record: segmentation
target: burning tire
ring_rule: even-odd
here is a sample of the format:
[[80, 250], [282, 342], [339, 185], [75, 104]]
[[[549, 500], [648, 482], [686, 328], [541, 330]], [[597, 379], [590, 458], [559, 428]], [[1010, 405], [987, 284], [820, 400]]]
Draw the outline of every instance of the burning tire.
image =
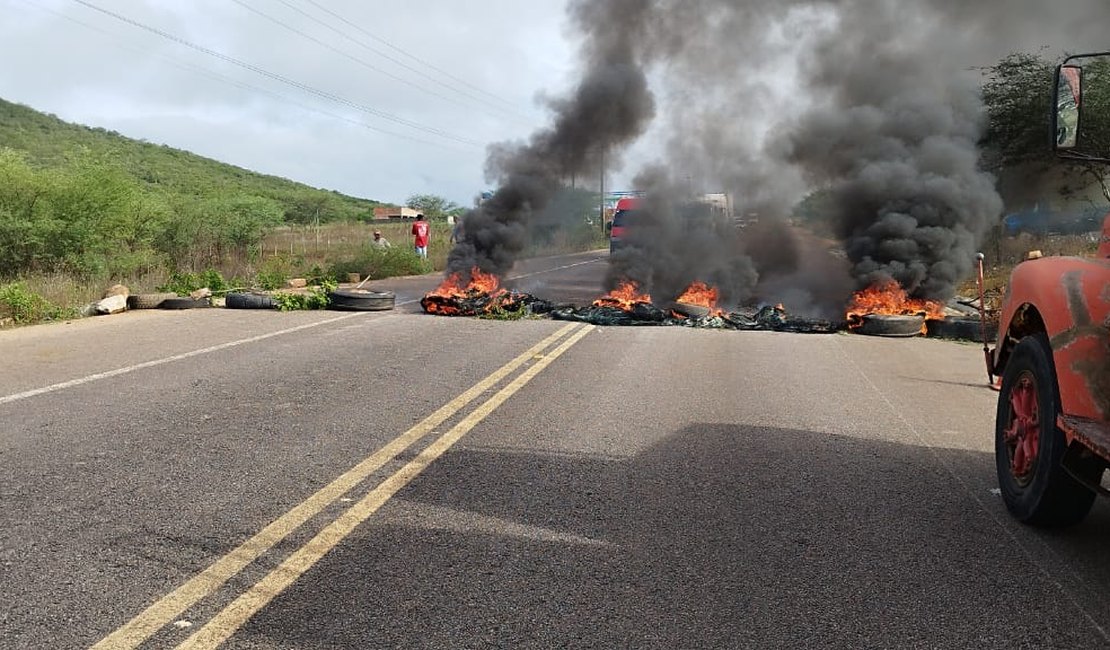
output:
[[380, 311], [393, 309], [395, 305], [395, 294], [391, 292], [381, 292], [366, 290], [352, 289], [350, 290], [335, 290], [329, 293], [330, 302], [327, 308], [342, 311]]
[[263, 295], [243, 292], [228, 293], [225, 300], [225, 307], [231, 309], [276, 309], [276, 304], [273, 298], [267, 295]]
[[1050, 347], [1044, 334], [1024, 337], [1015, 348], [1003, 376], [996, 415], [996, 467], [1001, 495], [1008, 509], [1016, 519], [1025, 523], [1046, 526], [1065, 526], [1075, 524], [1083, 520], [1091, 508], [1096, 495], [1067, 473], [1062, 463], [1066, 449], [1066, 438], [1056, 425], [1056, 418], [1060, 411], [1059, 399]]
[[710, 315], [713, 310], [706, 306], [699, 305], [680, 302], [675, 302], [670, 309], [684, 316], [691, 318], [704, 318]]
[[923, 314], [903, 315], [890, 315], [868, 314], [861, 317], [859, 325], [854, 327], [853, 331], [859, 334], [875, 336], [898, 337], [912, 337], [920, 334], [925, 323], [925, 318]]

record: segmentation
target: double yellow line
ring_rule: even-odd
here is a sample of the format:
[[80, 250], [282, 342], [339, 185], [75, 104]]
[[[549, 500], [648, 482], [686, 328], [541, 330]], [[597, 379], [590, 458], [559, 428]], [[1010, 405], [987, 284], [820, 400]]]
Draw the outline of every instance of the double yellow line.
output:
[[[381, 483], [178, 646], [182, 649], [214, 648], [227, 639], [257, 612], [313, 566], [316, 562], [486, 417], [594, 328], [590, 325], [568, 324], [524, 352], [431, 414], [423, 420], [270, 524], [197, 575], [150, 606], [127, 623], [93, 646], [94, 650], [136, 648], [196, 603], [212, 594], [247, 566], [306, 522], [482, 395], [530, 361], [534, 363], [429, 445], [415, 458]], [[560, 345], [545, 353], [548, 348], [561, 340]]]

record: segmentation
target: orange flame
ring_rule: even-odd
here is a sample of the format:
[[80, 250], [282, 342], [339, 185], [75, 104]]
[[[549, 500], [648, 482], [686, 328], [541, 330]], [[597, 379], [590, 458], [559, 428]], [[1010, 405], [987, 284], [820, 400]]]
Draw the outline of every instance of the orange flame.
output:
[[[498, 304], [497, 299], [509, 292], [505, 289], [500, 287], [499, 279], [495, 275], [483, 272], [475, 266], [468, 274], [459, 272], [448, 275], [437, 288], [427, 294], [426, 298], [460, 299], [473, 298], [484, 295], [490, 295], [492, 299], [488, 304], [492, 306]], [[422, 303], [427, 314], [454, 315], [461, 313], [458, 308], [446, 302], [425, 299]]]
[[717, 307], [719, 296], [717, 288], [711, 287], [704, 283], [699, 281], [695, 281], [677, 298], [676, 302], [704, 307], [710, 309], [710, 316], [716, 316], [723, 315], [725, 312]]
[[469, 273], [467, 278], [460, 272], [454, 273], [446, 277], [442, 283], [427, 295], [449, 298], [461, 298], [484, 294], [494, 294], [502, 291], [499, 280], [495, 275], [483, 272], [475, 266]]
[[631, 311], [637, 303], [651, 303], [651, 295], [639, 293], [639, 289], [638, 284], [632, 281], [625, 280], [615, 289], [593, 302], [593, 306], [608, 307], [614, 307], [626, 311]]
[[903, 315], [924, 314], [927, 320], [939, 320], [945, 318], [944, 305], [938, 301], [910, 298], [904, 289], [894, 280], [888, 280], [855, 293], [846, 310], [846, 316], [850, 327], [859, 327], [862, 317], [869, 314], [888, 315]]

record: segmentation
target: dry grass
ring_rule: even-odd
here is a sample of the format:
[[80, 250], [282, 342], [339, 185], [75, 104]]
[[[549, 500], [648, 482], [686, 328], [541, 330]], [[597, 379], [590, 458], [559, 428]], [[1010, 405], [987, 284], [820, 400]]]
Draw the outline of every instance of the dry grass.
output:
[[[290, 227], [282, 228], [269, 235], [263, 242], [262, 260], [272, 257], [280, 257], [298, 262], [307, 269], [316, 266], [326, 268], [338, 260], [349, 259], [358, 256], [371, 241], [374, 230], [380, 230], [385, 238], [395, 247], [412, 249], [411, 221], [401, 222], [367, 223], [341, 223], [321, 225], [319, 229], [312, 227]], [[429, 244], [428, 259], [434, 270], [439, 271], [446, 267], [446, 259], [452, 245], [449, 240], [452, 226], [446, 223], [432, 222]]]
[[[984, 244], [983, 251], [986, 257], [984, 269], [984, 286], [987, 293], [999, 299], [1004, 292], [1013, 268], [1027, 257], [1028, 252], [1038, 250], [1045, 256], [1075, 256], [1086, 257], [1093, 256], [1097, 250], [1097, 238], [1077, 235], [1037, 235], [1024, 234], [1014, 237], [992, 237]], [[977, 279], [974, 275], [962, 283], [958, 289], [960, 294], [969, 296], [978, 295]]]
[[128, 287], [132, 293], [154, 291], [155, 287], [165, 282], [168, 277], [168, 272], [160, 271], [135, 278], [123, 278], [115, 280], [84, 280], [60, 273], [30, 275], [16, 279], [30, 292], [39, 295], [54, 305], [66, 307], [79, 307], [101, 299], [108, 288], [115, 284], [122, 284]]

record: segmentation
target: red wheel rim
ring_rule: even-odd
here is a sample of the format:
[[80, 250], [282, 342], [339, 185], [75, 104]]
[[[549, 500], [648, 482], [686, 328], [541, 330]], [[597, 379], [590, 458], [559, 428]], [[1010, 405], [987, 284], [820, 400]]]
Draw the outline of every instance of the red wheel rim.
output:
[[1031, 482], [1039, 452], [1039, 437], [1040, 431], [1038, 398], [1036, 380], [1031, 372], [1025, 371], [1016, 380], [1012, 386], [1008, 397], [1010, 417], [1004, 432], [1004, 437], [1009, 451], [1011, 472], [1017, 482], [1023, 486]]

